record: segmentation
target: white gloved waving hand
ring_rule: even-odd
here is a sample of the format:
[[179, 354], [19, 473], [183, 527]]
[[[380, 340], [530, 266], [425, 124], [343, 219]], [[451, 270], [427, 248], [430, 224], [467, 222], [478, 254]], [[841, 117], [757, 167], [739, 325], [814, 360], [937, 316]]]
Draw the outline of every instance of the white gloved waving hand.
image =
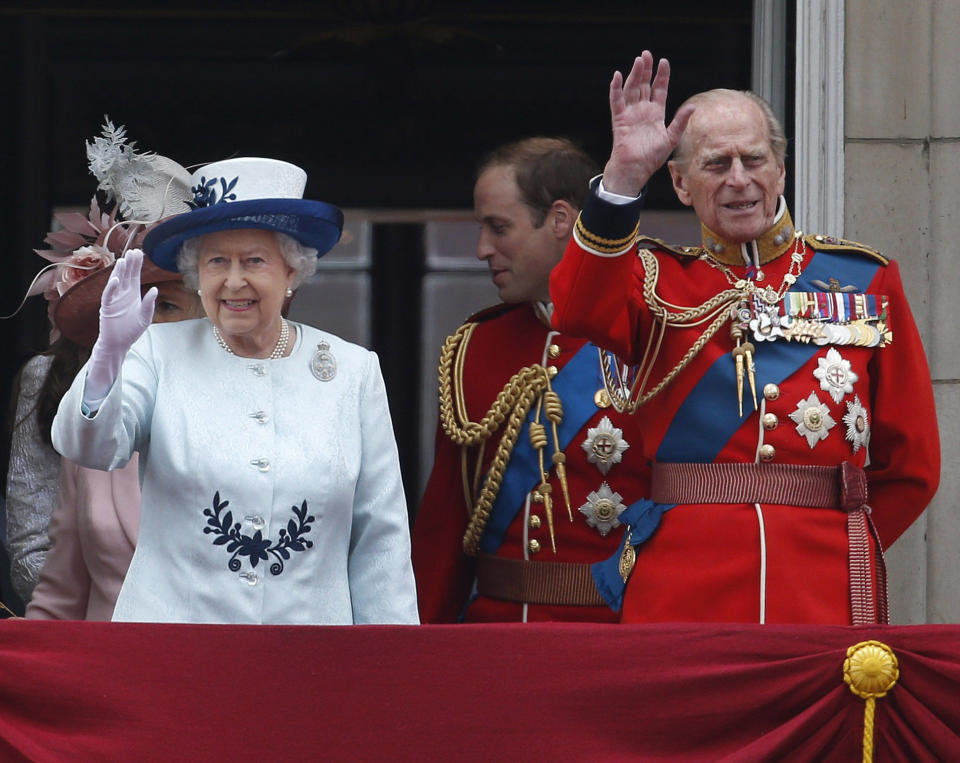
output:
[[128, 350], [152, 322], [157, 293], [156, 287], [152, 288], [141, 298], [140, 274], [144, 253], [138, 249], [132, 249], [117, 261], [101, 297], [99, 333], [88, 363], [86, 383], [83, 396], [84, 403], [93, 408], [98, 407], [118, 377], [121, 364]]

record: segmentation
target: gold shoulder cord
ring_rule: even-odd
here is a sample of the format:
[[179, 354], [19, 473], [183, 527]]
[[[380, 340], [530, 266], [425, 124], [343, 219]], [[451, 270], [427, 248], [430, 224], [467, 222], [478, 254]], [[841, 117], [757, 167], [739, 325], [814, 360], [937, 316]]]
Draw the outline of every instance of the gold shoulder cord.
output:
[[[538, 404], [537, 420], [530, 428], [531, 440], [539, 455], [541, 481], [536, 497], [544, 503], [553, 546], [556, 551], [553, 527], [551, 489], [545, 468], [543, 452], [547, 442], [544, 424], [539, 423], [541, 403], [546, 409], [547, 419], [552, 426], [555, 448], [553, 459], [568, 506], [568, 512], [572, 518], [564, 469], [564, 455], [558, 446], [557, 427], [563, 417], [559, 396], [551, 390], [546, 368], [536, 364], [520, 369], [503, 388], [484, 417], [478, 422], [470, 422], [463, 391], [463, 377], [467, 346], [477, 323], [466, 323], [447, 339], [441, 352], [438, 372], [440, 421], [446, 435], [463, 450], [462, 475], [465, 499], [472, 513], [463, 540], [464, 553], [475, 556], [503, 478], [503, 474], [525, 420], [534, 403]], [[487, 442], [505, 423], [504, 430], [475, 502], [477, 476], [472, 487], [466, 468], [466, 448], [480, 447], [477, 469]]]
[[[637, 253], [643, 262], [644, 272], [643, 295], [654, 321], [643, 357], [639, 364], [635, 380], [628, 391], [624, 390], [617, 374], [611, 366], [615, 363], [607, 353], [601, 353], [604, 383], [607, 392], [617, 410], [632, 413], [662, 391], [696, 356], [724, 324], [732, 318], [730, 308], [741, 299], [741, 292], [736, 289], [724, 290], [705, 302], [695, 307], [686, 307], [674, 305], [661, 298], [656, 292], [659, 275], [659, 265], [655, 257], [649, 250], [641, 249]], [[652, 388], [645, 392], [647, 383], [667, 328], [691, 328], [709, 322], [708, 326], [674, 367]]]

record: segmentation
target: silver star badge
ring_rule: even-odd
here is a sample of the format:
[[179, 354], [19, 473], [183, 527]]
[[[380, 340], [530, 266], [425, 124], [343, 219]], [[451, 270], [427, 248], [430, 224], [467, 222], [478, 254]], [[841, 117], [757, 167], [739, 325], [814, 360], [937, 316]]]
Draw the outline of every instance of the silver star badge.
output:
[[604, 416], [596, 427], [588, 429], [588, 435], [582, 446], [586, 453], [589, 462], [595, 464], [602, 474], [606, 475], [612, 466], [622, 460], [623, 453], [629, 448], [629, 443], [623, 438], [621, 429], [614, 427], [609, 417]]
[[612, 491], [607, 483], [603, 482], [599, 490], [591, 492], [587, 497], [587, 502], [578, 509], [585, 516], [588, 525], [595, 528], [604, 537], [614, 528], [620, 526], [619, 515], [627, 508], [622, 502], [622, 496], [618, 493]]
[[857, 396], [852, 400], [847, 402], [847, 410], [842, 419], [846, 427], [846, 438], [852, 445], [853, 453], [857, 453], [869, 440], [869, 418], [866, 410]]
[[811, 392], [808, 398], [799, 402], [795, 411], [789, 413], [789, 417], [796, 423], [796, 431], [806, 439], [810, 448], [814, 448], [817, 442], [826, 438], [830, 429], [837, 423], [832, 419], [826, 405], [821, 403], [815, 392]]
[[839, 403], [845, 395], [853, 392], [853, 384], [858, 381], [858, 375], [852, 371], [850, 362], [842, 357], [836, 349], [831, 347], [828, 352], [826, 358], [818, 358], [818, 368], [813, 372], [815, 377], [819, 380], [821, 389], [828, 392], [831, 396], [835, 403]]

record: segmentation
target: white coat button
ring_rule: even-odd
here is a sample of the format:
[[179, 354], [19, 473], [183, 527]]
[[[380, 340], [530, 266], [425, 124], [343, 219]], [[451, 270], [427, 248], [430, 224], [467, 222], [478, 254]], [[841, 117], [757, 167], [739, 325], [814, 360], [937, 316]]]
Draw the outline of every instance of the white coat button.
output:
[[248, 367], [255, 376], [262, 377], [267, 374], [267, 370], [263, 364], [255, 364], [248, 366]]
[[257, 573], [253, 572], [242, 572], [238, 574], [248, 585], [253, 586], [257, 585], [260, 581], [260, 577]]
[[263, 458], [258, 459], [253, 459], [249, 462], [254, 466], [260, 471], [265, 472], [269, 471], [270, 467], [270, 460]]
[[269, 419], [269, 417], [267, 413], [261, 410], [249, 414], [249, 417], [255, 419], [260, 425], [266, 424]]

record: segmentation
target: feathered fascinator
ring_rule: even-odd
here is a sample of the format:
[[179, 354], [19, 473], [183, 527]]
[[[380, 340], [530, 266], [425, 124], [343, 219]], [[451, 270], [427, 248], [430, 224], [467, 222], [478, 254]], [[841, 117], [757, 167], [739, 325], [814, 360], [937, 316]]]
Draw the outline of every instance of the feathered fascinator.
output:
[[[194, 198], [190, 188], [190, 175], [182, 166], [163, 156], [138, 151], [134, 142], [128, 141], [124, 125], [116, 126], [105, 116], [101, 134], [85, 144], [90, 170], [111, 209], [104, 211], [94, 194], [87, 215], [77, 212], [57, 213], [53, 216], [60, 229], [48, 233], [43, 242], [50, 248], [33, 250], [52, 264], [45, 267], [30, 286], [26, 296], [43, 294], [48, 302], [48, 313], [54, 326], [51, 341], [62, 331], [69, 335], [73, 329], [62, 325], [68, 315], [73, 323], [74, 313], [58, 309], [61, 298], [70, 291], [78, 303], [80, 293], [89, 289], [76, 289], [80, 283], [102, 290], [106, 277], [89, 278], [95, 273], [108, 268], [130, 248], [140, 247], [147, 232], [162, 219], [190, 210], [186, 200]], [[83, 336], [91, 332], [84, 326]], [[94, 296], [99, 301], [99, 290]]]
[[90, 172], [98, 179], [98, 190], [104, 191], [109, 200], [115, 200], [123, 219], [154, 222], [187, 209], [187, 202], [192, 201], [193, 194], [190, 188], [190, 176], [185, 169], [168, 158], [152, 153], [141, 153], [135, 150], [136, 142], [128, 142], [124, 126], [115, 127], [106, 116], [101, 135], [86, 144]]

